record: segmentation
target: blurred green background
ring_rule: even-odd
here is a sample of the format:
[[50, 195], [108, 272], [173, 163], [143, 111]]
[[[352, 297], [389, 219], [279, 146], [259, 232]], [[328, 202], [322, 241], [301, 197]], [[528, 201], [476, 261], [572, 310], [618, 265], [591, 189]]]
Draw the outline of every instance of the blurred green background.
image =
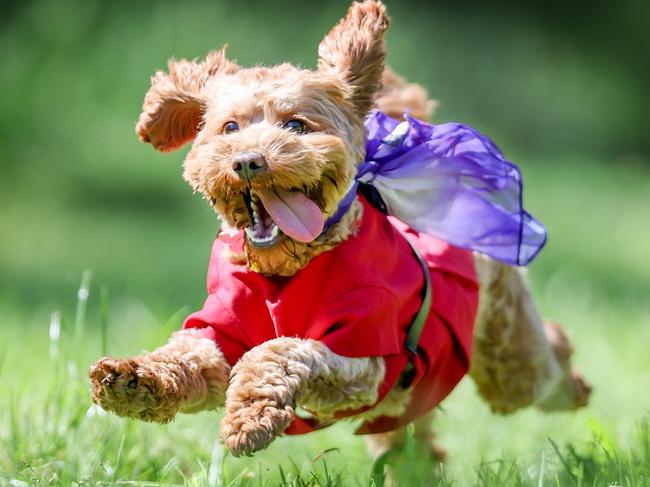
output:
[[[0, 304], [19, 310], [70, 306], [82, 269], [93, 269], [95, 282], [109, 285], [113, 298], [138, 298], [163, 318], [182, 306], [198, 307], [203, 300], [206, 260], [218, 224], [206, 204], [180, 179], [183, 151], [163, 156], [137, 140], [133, 130], [150, 77], [170, 57], [200, 57], [228, 42], [231, 56], [245, 65], [289, 61], [313, 68], [319, 39], [347, 9], [349, 2], [183, 2], [63, 1], [3, 2], [0, 12]], [[638, 293], [650, 276], [648, 260], [622, 268], [617, 249], [602, 245], [598, 231], [613, 234], [628, 251], [646, 250], [635, 233], [622, 234], [621, 220], [638, 217], [638, 225], [649, 225], [634, 198], [650, 189], [649, 84], [650, 15], [649, 2], [597, 2], [587, 5], [541, 2], [428, 2], [387, 2], [394, 22], [388, 37], [389, 64], [410, 80], [423, 84], [440, 103], [435, 121], [463, 120], [490, 135], [525, 172], [527, 206], [550, 227], [550, 245], [533, 269], [541, 274], [564, 265], [601, 277], [598, 284], [618, 293]], [[606, 215], [595, 215], [589, 199], [608, 201]], [[592, 220], [594, 233], [575, 239], [573, 233]]]
[[[209, 208], [180, 178], [184, 150], [164, 155], [139, 142], [133, 130], [150, 77], [170, 57], [198, 58], [228, 42], [230, 55], [244, 65], [290, 62], [315, 67], [317, 42], [345, 12], [349, 2], [208, 2], [63, 0], [5, 1], [0, 3], [0, 420], [0, 473], [19, 478], [60, 478], [155, 479], [181, 482], [184, 477], [168, 466], [175, 462], [186, 472], [196, 471], [196, 460], [206, 463], [217, 434], [215, 416], [184, 417], [169, 428], [137, 424], [110, 417], [82, 421], [90, 402], [83, 370], [101, 353], [98, 324], [108, 323], [108, 352], [123, 355], [160, 345], [188, 312], [203, 303], [208, 254], [219, 223]], [[467, 486], [477, 464], [496, 455], [521, 456], [522, 475], [533, 475], [529, 465], [554, 455], [546, 438], [583, 445], [592, 434], [624, 449], [631, 443], [639, 422], [650, 410], [650, 209], [650, 28], [650, 1], [532, 2], [386, 1], [394, 23], [388, 36], [389, 65], [410, 80], [423, 84], [440, 103], [435, 122], [462, 121], [490, 135], [524, 172], [526, 207], [549, 227], [549, 244], [529, 270], [543, 315], [566, 324], [577, 346], [577, 362], [596, 388], [591, 406], [578, 414], [544, 416], [528, 410], [508, 419], [492, 416], [466, 380], [445, 404], [436, 424], [451, 455], [450, 472]], [[324, 448], [343, 446], [335, 464], [365, 478], [370, 468], [360, 440], [342, 433], [346, 425], [301, 439], [284, 438], [250, 462], [307, 461]], [[84, 269], [93, 270], [86, 324], [91, 340], [73, 332], [77, 289]], [[52, 425], [48, 390], [58, 391], [60, 382], [76, 390], [59, 389], [78, 410], [67, 429]], [[76, 366], [57, 367], [57, 340], [47, 338], [51, 311], [62, 311], [64, 358]], [[110, 292], [108, 313], [100, 313], [99, 286]], [[129, 460], [117, 469], [122, 445]], [[231, 472], [239, 472], [244, 464], [233, 461]]]

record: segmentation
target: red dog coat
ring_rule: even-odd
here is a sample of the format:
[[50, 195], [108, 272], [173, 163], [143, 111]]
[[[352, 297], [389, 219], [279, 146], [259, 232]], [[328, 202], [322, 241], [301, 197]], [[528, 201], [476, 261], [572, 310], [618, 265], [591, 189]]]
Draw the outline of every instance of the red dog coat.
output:
[[[229, 363], [233, 366], [245, 352], [266, 341], [283, 336], [319, 340], [335, 353], [347, 357], [384, 357], [386, 371], [377, 402], [381, 401], [398, 380], [411, 358], [414, 368], [411, 400], [404, 414], [398, 418], [381, 417], [361, 425], [357, 433], [376, 433], [392, 430], [407, 424], [434, 407], [447, 396], [468, 370], [473, 328], [478, 302], [478, 287], [471, 252], [453, 246], [432, 236], [418, 233], [380, 212], [360, 197], [364, 207], [363, 218], [357, 235], [313, 259], [307, 266], [291, 277], [266, 277], [245, 267], [232, 264], [222, 257], [226, 244], [218, 239], [214, 243], [207, 276], [208, 297], [202, 310], [193, 313], [185, 321], [184, 328], [198, 328], [215, 341]], [[417, 248], [429, 268], [432, 290], [432, 306], [421, 335], [416, 356], [412, 357], [404, 345], [410, 324], [421, 306], [424, 281], [422, 269], [405, 237]], [[296, 417], [285, 433], [305, 433], [318, 427], [312, 422]], [[337, 416], [352, 416], [360, 411], [342, 411]]]

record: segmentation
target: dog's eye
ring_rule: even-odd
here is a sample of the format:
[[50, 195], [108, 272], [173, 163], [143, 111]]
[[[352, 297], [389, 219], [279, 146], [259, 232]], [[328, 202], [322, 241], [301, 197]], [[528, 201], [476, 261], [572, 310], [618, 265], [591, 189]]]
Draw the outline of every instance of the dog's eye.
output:
[[230, 121], [225, 124], [223, 128], [223, 132], [226, 134], [231, 134], [229, 133], [235, 132], [239, 130], [239, 126], [237, 122], [231, 121]]
[[286, 122], [283, 126], [283, 127], [288, 129], [293, 132], [295, 132], [299, 134], [301, 134], [305, 133], [306, 129], [306, 128], [305, 124], [301, 121], [299, 120], [293, 119]]

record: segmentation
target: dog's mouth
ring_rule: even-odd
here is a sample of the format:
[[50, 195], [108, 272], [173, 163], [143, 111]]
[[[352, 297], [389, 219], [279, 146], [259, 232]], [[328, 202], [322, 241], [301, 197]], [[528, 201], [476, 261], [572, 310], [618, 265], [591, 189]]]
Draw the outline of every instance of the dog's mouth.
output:
[[319, 207], [300, 190], [285, 190], [277, 188], [259, 188], [254, 190], [250, 189], [243, 195], [245, 203], [249, 213], [250, 223], [244, 228], [247, 239], [250, 244], [259, 248], [269, 248], [280, 242], [285, 235], [300, 242], [311, 242], [319, 236], [323, 229], [324, 224], [323, 215]]

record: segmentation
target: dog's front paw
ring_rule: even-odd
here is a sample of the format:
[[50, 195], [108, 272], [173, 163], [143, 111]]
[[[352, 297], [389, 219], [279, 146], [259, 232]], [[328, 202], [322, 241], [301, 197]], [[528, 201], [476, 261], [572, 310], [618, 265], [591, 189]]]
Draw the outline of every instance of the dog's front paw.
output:
[[295, 412], [291, 405], [281, 404], [272, 399], [264, 398], [247, 401], [228, 401], [226, 414], [221, 423], [221, 437], [225, 445], [234, 456], [249, 455], [269, 445], [292, 421]]
[[166, 369], [157, 367], [155, 363], [148, 363], [143, 358], [122, 360], [106, 357], [99, 360], [89, 368], [89, 377], [92, 388], [93, 401], [104, 409], [114, 412], [118, 415], [147, 421], [164, 423], [171, 421], [178, 410], [177, 389], [174, 385], [174, 381]]
[[290, 356], [289, 351], [299, 348], [302, 343], [300, 339], [281, 337], [264, 343], [247, 352], [232, 369], [229, 386], [226, 392], [226, 413], [222, 421], [221, 438], [234, 456], [248, 455], [267, 446], [290, 424], [294, 416], [294, 408], [297, 400], [305, 386], [311, 371], [310, 366]]

